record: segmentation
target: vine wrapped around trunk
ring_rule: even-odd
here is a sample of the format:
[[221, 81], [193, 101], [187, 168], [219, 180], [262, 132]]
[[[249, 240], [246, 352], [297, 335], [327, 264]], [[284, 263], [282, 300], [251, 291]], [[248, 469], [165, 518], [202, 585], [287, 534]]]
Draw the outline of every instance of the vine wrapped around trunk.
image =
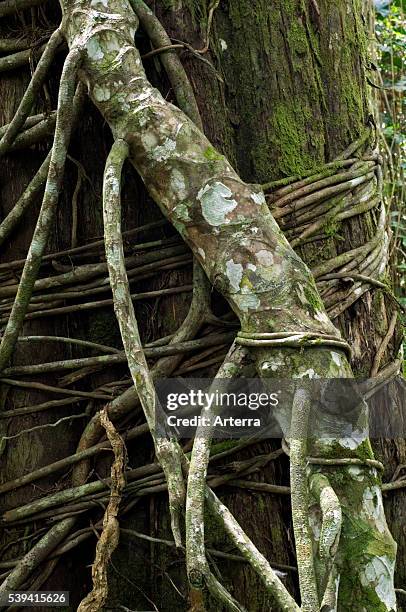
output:
[[[280, 371], [293, 377], [348, 377], [352, 376], [345, 352], [345, 344], [327, 316], [310, 271], [289, 245], [268, 209], [262, 190], [242, 181], [225, 158], [216, 151], [198, 128], [178, 109], [165, 101], [146, 79], [139, 54], [133, 42], [138, 23], [128, 0], [78, 0], [61, 2], [64, 13], [60, 30], [72, 51], [80, 52], [81, 64], [78, 78], [87, 85], [89, 95], [111, 128], [115, 140], [125, 141], [129, 159], [144, 180], [148, 191], [188, 244], [212, 283], [226, 298], [241, 321], [240, 343], [250, 346], [260, 377], [277, 376]], [[341, 535], [334, 561], [338, 597], [332, 605], [341, 610], [363, 611], [369, 609], [385, 612], [396, 609], [393, 575], [396, 547], [386, 525], [376, 469], [367, 463], [372, 454], [366, 430], [349, 440], [336, 441], [333, 445], [320, 437], [307, 452], [316, 458], [308, 470], [317, 474], [322, 468], [317, 459], [333, 458], [338, 461], [329, 474], [329, 480], [343, 511]], [[319, 551], [320, 520], [316, 511], [312, 521], [312, 540], [319, 600], [323, 600], [325, 584], [331, 573]], [[304, 473], [306, 457], [299, 452], [295, 456], [297, 473]], [[340, 458], [352, 458], [365, 462], [356, 467], [340, 464]], [[321, 502], [317, 497], [308, 500], [313, 510]], [[215, 503], [207, 493], [209, 504]]]

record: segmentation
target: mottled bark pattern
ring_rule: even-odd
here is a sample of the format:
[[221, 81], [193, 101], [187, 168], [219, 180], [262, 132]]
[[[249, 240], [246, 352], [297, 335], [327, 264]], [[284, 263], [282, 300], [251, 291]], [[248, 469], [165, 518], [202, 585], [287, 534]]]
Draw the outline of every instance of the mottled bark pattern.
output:
[[[118, 0], [105, 7], [105, 2], [78, 2], [66, 8], [63, 27], [70, 47], [79, 46], [85, 50], [82, 79], [87, 82], [89, 94], [109, 124], [115, 137], [126, 140], [130, 148], [129, 157], [142, 176], [150, 193], [192, 248], [212, 282], [226, 297], [241, 320], [243, 331], [250, 333], [273, 331], [313, 331], [329, 335], [338, 334], [328, 319], [307, 268], [290, 248], [267, 209], [261, 191], [244, 184], [226, 161], [180, 111], [165, 102], [159, 93], [151, 87], [146, 79], [138, 53], [132, 42], [137, 24], [127, 2]], [[392, 582], [394, 547], [382, 513], [371, 512], [366, 501], [372, 494], [381, 504], [379, 489], [372, 484], [375, 477], [371, 469], [361, 469], [361, 477], [348, 479], [344, 488], [338, 477], [343, 478], [342, 470], [335, 470], [337, 489], [348, 514], [346, 529], [338, 561], [343, 571], [351, 561], [354, 579], [351, 589], [341, 587], [338, 607], [361, 610], [373, 601], [377, 610], [392, 610], [395, 605]], [[344, 355], [329, 350], [304, 350], [300, 363], [311, 368], [314, 375], [327, 375], [344, 376], [349, 373]], [[354, 557], [346, 548], [353, 535], [350, 519], [363, 513], [365, 518], [366, 539], [361, 547], [358, 569], [354, 569]], [[255, 352], [260, 375], [272, 371], [278, 352], [261, 348]], [[341, 456], [352, 448], [345, 442], [333, 449], [320, 440], [315, 449], [322, 455], [330, 453]], [[278, 363], [287, 365], [292, 376], [297, 368], [293, 353], [283, 350]], [[364, 431], [353, 449], [354, 455], [371, 454]], [[362, 498], [345, 498], [345, 491], [352, 491], [358, 481]], [[321, 564], [318, 571], [322, 583], [325, 570]], [[378, 559], [376, 549], [379, 541], [382, 553]], [[301, 158], [297, 150], [293, 158]]]

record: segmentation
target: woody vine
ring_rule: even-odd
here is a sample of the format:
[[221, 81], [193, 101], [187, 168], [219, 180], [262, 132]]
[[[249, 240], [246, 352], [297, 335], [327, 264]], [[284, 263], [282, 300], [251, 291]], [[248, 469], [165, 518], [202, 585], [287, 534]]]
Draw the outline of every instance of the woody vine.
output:
[[[0, 367], [4, 384], [22, 384], [18, 377], [46, 371], [69, 371], [111, 363], [127, 363], [133, 384], [87, 421], [75, 455], [0, 485], [0, 491], [9, 491], [73, 464], [70, 488], [3, 513], [3, 523], [11, 524], [60, 513], [60, 517], [23, 557], [6, 566], [0, 591], [37, 586], [52, 570], [56, 559], [86, 533], [75, 533], [75, 504], [86, 504], [95, 495], [108, 502], [103, 520], [95, 526], [101, 533], [92, 570], [93, 589], [81, 604], [79, 610], [101, 610], [108, 596], [107, 567], [120, 535], [120, 503], [125, 489], [137, 492], [143, 487], [168, 493], [174, 547], [186, 550], [186, 566], [191, 589], [197, 598], [205, 589], [230, 610], [243, 609], [210, 568], [205, 542], [205, 508], [214, 516], [243, 557], [258, 574], [279, 610], [367, 610], [396, 610], [396, 596], [393, 582], [396, 548], [382, 511], [381, 465], [374, 457], [366, 430], [334, 445], [314, 431], [310, 442], [306, 431], [310, 400], [304, 388], [295, 394], [291, 415], [291, 436], [284, 448], [290, 456], [291, 496], [301, 601], [296, 602], [271, 564], [254, 545], [206, 481], [211, 454], [211, 440], [197, 435], [189, 459], [177, 441], [156, 435], [154, 379], [173, 374], [185, 353], [198, 348], [232, 343], [218, 373], [219, 378], [241, 376], [247, 367], [263, 378], [286, 374], [293, 378], [351, 378], [350, 348], [331, 321], [374, 285], [391, 293], [381, 278], [388, 261], [387, 217], [382, 200], [382, 165], [372, 124], [335, 160], [307, 173], [265, 185], [246, 184], [206, 138], [193, 91], [169, 37], [150, 9], [140, 0], [61, 2], [62, 22], [46, 43], [29, 85], [11, 122], [2, 128], [0, 146], [1, 156], [53, 133], [53, 148], [16, 205], [0, 226], [0, 241], [4, 244], [40, 192], [45, 191], [27, 259], [10, 264], [21, 275], [17, 284], [6, 277], [1, 289], [1, 320], [5, 325], [0, 347]], [[44, 279], [39, 275], [49, 237], [62, 184], [72, 131], [77, 127], [85, 95], [89, 97], [111, 129], [114, 140], [105, 168], [102, 193], [106, 263], [84, 265]], [[50, 309], [69, 312], [76, 307], [60, 305], [60, 300], [75, 293], [64, 288], [80, 280], [82, 295], [97, 296], [101, 287], [95, 277], [108, 272], [112, 295], [111, 301], [119, 324], [124, 351], [79, 340], [59, 338], [59, 342], [81, 342], [100, 351], [101, 356], [30, 366], [9, 365], [17, 343], [37, 341], [20, 333], [25, 319], [44, 317]], [[157, 265], [173, 267], [190, 263], [193, 254], [193, 285], [160, 291], [193, 293], [189, 313], [175, 335], [149, 347], [142, 347], [133, 302], [142, 296], [130, 294], [130, 277], [147, 273]], [[138, 172], [153, 200], [186, 243], [164, 244], [158, 254], [152, 252], [138, 259], [126, 257], [121, 226], [121, 180], [125, 162]], [[376, 236], [365, 244], [309, 269], [292, 248], [317, 239], [326, 225], [372, 210], [376, 212]], [[124, 443], [113, 424], [140, 404], [147, 423], [122, 433], [127, 440], [150, 431], [158, 464], [124, 472]], [[175, 91], [178, 107], [167, 102], [148, 80], [133, 38], [140, 24], [149, 36]], [[56, 55], [65, 45], [68, 49], [60, 82], [57, 110], [46, 116], [29, 114]], [[89, 458], [99, 451], [104, 430], [114, 453], [110, 496], [100, 481], [89, 482]], [[225, 297], [240, 322], [237, 335], [210, 311], [212, 285]], [[382, 368], [377, 354], [373, 374], [380, 383], [397, 374], [399, 362]], [[71, 392], [59, 401], [68, 404], [77, 397], [110, 400], [104, 388], [98, 392]], [[0, 3], [0, 16], [39, 3], [32, 0]], [[361, 522], [364, 535], [355, 558], [350, 547]], [[204, 323], [214, 326], [214, 334], [197, 337]], [[396, 323], [396, 312], [384, 342], [389, 343]], [[68, 255], [87, 251], [73, 242]], [[342, 289], [342, 279], [353, 279], [350, 288]], [[217, 486], [228, 479], [220, 474], [213, 480]], [[242, 476], [250, 475], [250, 465], [242, 465]], [[151, 368], [147, 358], [158, 358]]]

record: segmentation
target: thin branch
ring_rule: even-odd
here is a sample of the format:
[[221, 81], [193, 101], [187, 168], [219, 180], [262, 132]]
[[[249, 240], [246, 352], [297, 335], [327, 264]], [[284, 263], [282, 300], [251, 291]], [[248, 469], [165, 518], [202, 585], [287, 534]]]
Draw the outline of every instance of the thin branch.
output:
[[50, 38], [40, 59], [30, 82], [25, 92], [14, 117], [9, 124], [5, 133], [0, 142], [0, 156], [4, 155], [10, 147], [21, 128], [24, 124], [30, 113], [55, 55], [57, 49], [63, 40], [61, 32], [58, 28]]
[[64, 406], [71, 405], [80, 402], [84, 401], [88, 398], [83, 398], [76, 396], [72, 397], [54, 400], [49, 400], [49, 401], [38, 404], [4, 411], [0, 413], [0, 419], [4, 419], [13, 418], [20, 416], [36, 413], [42, 412], [54, 408], [58, 408]]
[[209, 50], [210, 40], [210, 36], [211, 30], [214, 14], [220, 3], [220, 0], [212, 0], [209, 4], [209, 10], [207, 27], [205, 44], [203, 48], [197, 51], [197, 53], [204, 54]]
[[52, 342], [76, 345], [81, 346], [95, 350], [99, 350], [103, 352], [110, 353], [120, 353], [119, 349], [89, 341], [74, 338], [57, 336], [21, 336], [18, 338], [18, 342], [26, 343], [37, 342]]
[[375, 377], [378, 373], [380, 366], [382, 360], [385, 352], [395, 332], [398, 314], [396, 310], [392, 315], [388, 328], [387, 332], [377, 350], [371, 370], [370, 376], [371, 378]]
[[88, 416], [85, 412], [77, 415], [71, 415], [58, 419], [56, 422], [35, 426], [31, 428], [22, 430], [15, 434], [10, 436], [0, 436], [0, 443], [17, 438], [23, 435], [48, 428], [54, 428], [67, 421], [81, 418], [85, 418]]
[[90, 399], [98, 399], [108, 401], [110, 399], [108, 395], [102, 393], [92, 392], [87, 392], [83, 391], [66, 389], [59, 387], [55, 387], [41, 383], [20, 381], [6, 378], [0, 378], [0, 383], [23, 388], [37, 389], [43, 391], [64, 395], [68, 395], [76, 399], [76, 396], [89, 398]]
[[77, 70], [81, 60], [81, 51], [74, 50], [69, 53], [64, 65], [58, 100], [58, 116], [47, 181], [43, 201], [31, 244], [28, 254], [11, 314], [0, 345], [0, 372], [4, 369], [13, 352], [32, 293], [41, 263], [42, 255], [46, 246], [57, 204], [62, 183], [64, 167], [71, 130], [79, 109], [82, 97], [82, 86], [78, 88], [80, 93], [74, 97]]

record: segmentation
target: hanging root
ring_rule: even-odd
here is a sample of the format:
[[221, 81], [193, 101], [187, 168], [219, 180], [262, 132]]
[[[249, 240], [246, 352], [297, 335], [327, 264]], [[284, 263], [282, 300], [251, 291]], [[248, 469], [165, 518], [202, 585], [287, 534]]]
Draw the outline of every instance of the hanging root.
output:
[[216, 578], [212, 572], [208, 572], [205, 577], [206, 583], [209, 590], [212, 596], [216, 598], [219, 602], [226, 606], [229, 611], [233, 612], [246, 612], [242, 605], [237, 602], [231, 595], [227, 590]]
[[48, 72], [55, 55], [57, 49], [63, 40], [61, 32], [58, 28], [51, 36], [39, 61], [30, 83], [25, 92], [14, 117], [8, 125], [7, 129], [0, 142], [0, 156], [4, 155], [12, 145], [16, 137], [29, 115]]
[[78, 612], [94, 612], [101, 609], [106, 601], [108, 593], [108, 587], [107, 574], [109, 561], [119, 542], [120, 529], [117, 517], [123, 489], [125, 485], [124, 473], [126, 450], [123, 440], [108, 417], [106, 407], [100, 413], [101, 423], [105, 430], [114, 453], [114, 460], [111, 469], [111, 490], [109, 502], [103, 518], [103, 530], [96, 547], [96, 556], [92, 568], [93, 589], [79, 605]]
[[[166, 71], [174, 91], [179, 106], [188, 117], [203, 131], [203, 127], [201, 118], [193, 90], [187, 75], [179, 58], [176, 53], [164, 53], [160, 59]], [[155, 48], [159, 48], [171, 46], [171, 40], [160, 22], [155, 15], [143, 0], [130, 0], [130, 3], [142, 26], [148, 35]]]
[[113, 145], [107, 161], [104, 175], [103, 204], [106, 256], [113, 296], [114, 308], [119, 325], [130, 372], [144, 412], [154, 442], [156, 454], [167, 480], [172, 530], [177, 547], [182, 545], [180, 525], [180, 518], [185, 502], [185, 489], [180, 458], [180, 448], [174, 440], [158, 437], [156, 430], [156, 398], [153, 380], [142, 347], [127, 278], [121, 230], [121, 175], [124, 162], [128, 155], [128, 144], [122, 140], [117, 140]]
[[59, 90], [58, 103], [58, 114], [54, 140], [45, 191], [40, 212], [14, 303], [0, 346], [0, 372], [5, 368], [13, 352], [30, 300], [52, 224], [62, 183], [67, 150], [73, 123], [77, 116], [81, 105], [83, 90], [80, 84], [76, 95], [74, 95], [77, 71], [81, 60], [81, 53], [77, 48], [69, 52], [65, 62]]
[[397, 310], [392, 315], [391, 319], [389, 323], [388, 330], [380, 345], [374, 358], [373, 364], [371, 370], [370, 377], [372, 378], [376, 377], [379, 371], [381, 362], [388, 346], [390, 341], [395, 333], [398, 316]]
[[[207, 582], [209, 568], [205, 551], [204, 509], [205, 501], [205, 490], [208, 464], [210, 457], [210, 452], [213, 430], [213, 425], [210, 430], [208, 427], [199, 427], [196, 432], [188, 474], [186, 511], [186, 548], [187, 572], [191, 586], [197, 589], [202, 589]], [[215, 379], [233, 378], [239, 372], [247, 352], [243, 347], [237, 347], [233, 345], [218, 372]], [[208, 408], [203, 406], [204, 416], [212, 424], [216, 415], [216, 406]]]
[[311, 476], [309, 486], [311, 493], [316, 499], [320, 507], [322, 515], [322, 521], [319, 542], [319, 555], [321, 560], [325, 563], [327, 579], [324, 595], [322, 601], [321, 610], [335, 610], [337, 605], [337, 601], [339, 576], [334, 565], [335, 556], [339, 545], [342, 523], [342, 509], [338, 498], [327, 477], [320, 473], [316, 473]]
[[302, 607], [302, 612], [314, 612], [319, 610], [319, 603], [314, 563], [313, 549], [309, 523], [309, 501], [307, 477], [306, 471], [307, 457], [308, 424], [310, 408], [310, 400], [308, 392], [303, 388], [296, 390], [293, 401], [290, 438], [290, 470], [291, 492], [292, 516], [301, 593]]
[[267, 591], [276, 601], [281, 612], [300, 612], [300, 608], [295, 601], [270, 565], [267, 560], [258, 550], [243, 530], [227, 507], [221, 502], [210, 488], [206, 486], [206, 501], [209, 510], [224, 528], [225, 531], [235, 546], [259, 576]]

